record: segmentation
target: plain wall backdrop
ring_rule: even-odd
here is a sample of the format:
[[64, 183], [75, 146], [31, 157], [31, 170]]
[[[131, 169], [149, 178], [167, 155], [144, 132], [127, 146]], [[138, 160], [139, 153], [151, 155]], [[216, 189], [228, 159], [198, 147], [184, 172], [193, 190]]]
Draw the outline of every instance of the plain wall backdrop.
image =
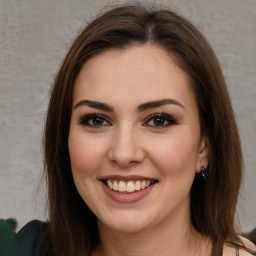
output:
[[[48, 219], [44, 209], [45, 203], [44, 183], [39, 184], [43, 169], [41, 139], [50, 90], [54, 77], [65, 54], [78, 32], [97, 12], [106, 6], [120, 3], [121, 1], [87, 0], [22, 0], [0, 0], [0, 217], [5, 218], [14, 217], [19, 221], [19, 228], [32, 219]], [[216, 52], [223, 70], [236, 114], [242, 142], [246, 172], [237, 209], [237, 224], [241, 226], [242, 230], [248, 231], [256, 226], [256, 173], [255, 169], [256, 163], [256, 99], [256, 0], [174, 0], [172, 1], [154, 1], [159, 4], [163, 4], [172, 8], [190, 19], [208, 39]]]

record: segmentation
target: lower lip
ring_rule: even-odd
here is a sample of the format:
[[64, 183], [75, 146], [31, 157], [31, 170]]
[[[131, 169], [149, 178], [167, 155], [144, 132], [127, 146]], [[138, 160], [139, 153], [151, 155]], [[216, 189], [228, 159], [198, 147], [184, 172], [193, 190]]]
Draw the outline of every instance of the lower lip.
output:
[[122, 203], [132, 203], [140, 200], [146, 197], [152, 190], [156, 183], [155, 183], [144, 189], [139, 191], [136, 191], [132, 193], [123, 193], [112, 190], [102, 182], [101, 181], [103, 188], [104, 192], [113, 200]]

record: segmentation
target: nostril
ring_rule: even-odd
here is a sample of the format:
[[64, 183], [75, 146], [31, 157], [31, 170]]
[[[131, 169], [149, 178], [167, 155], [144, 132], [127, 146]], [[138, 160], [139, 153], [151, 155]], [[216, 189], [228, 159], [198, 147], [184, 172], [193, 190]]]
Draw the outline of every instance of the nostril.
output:
[[127, 131], [128, 127], [120, 129], [123, 131], [118, 131], [122, 134], [117, 135], [114, 139], [109, 149], [108, 156], [111, 161], [111, 162], [127, 167], [143, 161], [145, 157], [144, 151], [140, 144], [139, 145], [138, 139], [135, 139], [135, 132], [136, 131], [132, 130]]

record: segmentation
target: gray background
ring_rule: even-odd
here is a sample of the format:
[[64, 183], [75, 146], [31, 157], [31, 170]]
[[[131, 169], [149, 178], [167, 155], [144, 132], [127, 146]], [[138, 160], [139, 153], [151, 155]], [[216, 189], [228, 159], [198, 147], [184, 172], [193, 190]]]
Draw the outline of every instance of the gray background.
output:
[[[57, 0], [53, 1], [49, 0], [0, 0], [0, 216], [4, 218], [11, 217], [17, 218], [20, 227], [32, 219], [47, 219], [44, 208], [45, 200], [44, 183], [39, 184], [43, 168], [42, 163], [42, 154], [41, 139], [50, 88], [55, 74], [66, 52], [72, 41], [87, 20], [93, 17], [95, 13], [106, 5], [111, 5], [122, 1], [84, 0]], [[238, 214], [237, 223], [242, 229], [247, 231], [256, 226], [256, 191], [255, 187], [256, 175], [255, 169], [256, 163], [256, 137], [255, 133], [256, 123], [256, 83], [256, 0], [179, 0], [174, 1], [156, 1], [169, 6], [187, 17], [201, 30], [211, 43], [221, 63], [232, 99], [241, 135], [245, 161], [246, 173], [237, 210]]]

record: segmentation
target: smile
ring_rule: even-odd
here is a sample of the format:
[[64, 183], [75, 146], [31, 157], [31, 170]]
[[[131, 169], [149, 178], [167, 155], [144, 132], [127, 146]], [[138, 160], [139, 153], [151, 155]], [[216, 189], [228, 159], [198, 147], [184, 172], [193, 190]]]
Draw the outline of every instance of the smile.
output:
[[148, 187], [155, 182], [153, 181], [148, 180], [126, 181], [113, 180], [107, 179], [109, 180], [105, 180], [104, 182], [111, 190], [123, 193], [134, 193], [132, 192], [143, 190]]
[[133, 203], [141, 200], [149, 195], [154, 188], [159, 182], [159, 181], [148, 177], [144, 177], [135, 175], [126, 176], [116, 175], [111, 175], [109, 176], [102, 177], [98, 180], [101, 181], [103, 190], [108, 197], [115, 201], [119, 203]]

